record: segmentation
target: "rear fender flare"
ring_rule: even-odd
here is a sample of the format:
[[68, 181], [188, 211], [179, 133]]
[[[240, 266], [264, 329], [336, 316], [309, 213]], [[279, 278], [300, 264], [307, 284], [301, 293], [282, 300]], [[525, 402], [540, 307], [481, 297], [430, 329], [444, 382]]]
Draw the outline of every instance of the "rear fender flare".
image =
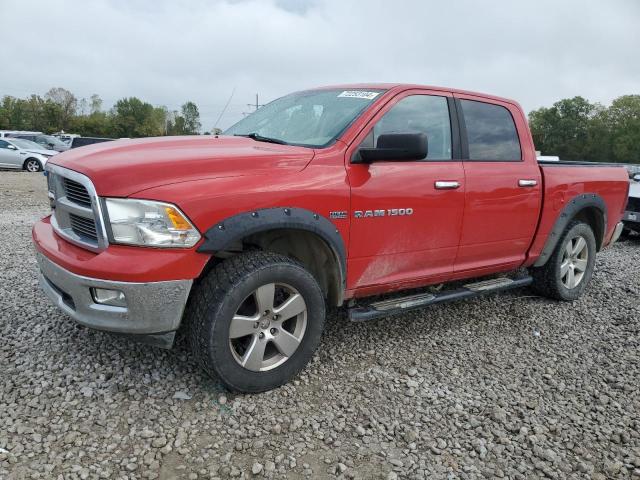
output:
[[[573, 198], [561, 211], [551, 231], [548, 236], [543, 249], [540, 255], [533, 266], [538, 267], [544, 266], [551, 256], [562, 234], [565, 230], [567, 226], [580, 212], [586, 208], [594, 207], [602, 213], [604, 222], [603, 236], [606, 235], [607, 227], [607, 207], [605, 202], [598, 194], [592, 193], [583, 193]], [[596, 240], [602, 245], [604, 237]]]

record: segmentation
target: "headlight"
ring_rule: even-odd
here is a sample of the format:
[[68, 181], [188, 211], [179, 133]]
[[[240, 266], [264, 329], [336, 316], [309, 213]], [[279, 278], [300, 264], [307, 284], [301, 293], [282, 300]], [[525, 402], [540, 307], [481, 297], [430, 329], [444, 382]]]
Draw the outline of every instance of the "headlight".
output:
[[183, 213], [175, 206], [167, 203], [143, 200], [106, 198], [105, 203], [112, 234], [112, 240], [116, 243], [135, 245], [161, 247], [191, 247], [197, 243], [200, 238], [200, 234]]

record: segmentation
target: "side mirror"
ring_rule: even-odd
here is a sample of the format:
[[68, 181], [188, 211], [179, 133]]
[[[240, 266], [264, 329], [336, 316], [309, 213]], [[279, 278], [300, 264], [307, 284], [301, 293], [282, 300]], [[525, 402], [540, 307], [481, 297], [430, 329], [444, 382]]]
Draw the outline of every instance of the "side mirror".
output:
[[640, 173], [637, 173], [633, 175], [632, 179], [637, 182], [640, 182]]
[[18, 150], [18, 148], [16, 146], [12, 145], [8, 145], [7, 148], [11, 150]]
[[421, 160], [427, 157], [428, 151], [428, 142], [427, 135], [423, 133], [401, 133], [397, 134], [384, 134], [379, 136], [375, 148], [360, 148], [358, 152], [362, 163], [369, 163], [377, 161], [404, 161]]

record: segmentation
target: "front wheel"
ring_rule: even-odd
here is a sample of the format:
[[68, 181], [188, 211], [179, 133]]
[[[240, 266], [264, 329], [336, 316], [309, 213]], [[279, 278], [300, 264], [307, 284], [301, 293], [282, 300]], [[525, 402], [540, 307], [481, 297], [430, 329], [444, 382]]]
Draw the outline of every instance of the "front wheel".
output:
[[568, 225], [546, 264], [542, 267], [532, 268], [532, 275], [534, 280], [532, 286], [537, 292], [545, 296], [561, 300], [575, 300], [583, 293], [591, 279], [595, 267], [596, 245], [594, 233], [590, 226], [580, 221], [574, 221]]
[[310, 360], [320, 341], [325, 321], [325, 306], [323, 294], [315, 278], [298, 263], [286, 256], [265, 252], [252, 252], [233, 257], [216, 266], [194, 289], [185, 315], [190, 346], [197, 359], [206, 372], [217, 377], [232, 391], [255, 393], [268, 390], [284, 384], [297, 374]]
[[28, 171], [31, 172], [37, 172], [42, 171], [42, 165], [39, 160], [32, 158], [25, 160], [25, 162], [23, 168]]

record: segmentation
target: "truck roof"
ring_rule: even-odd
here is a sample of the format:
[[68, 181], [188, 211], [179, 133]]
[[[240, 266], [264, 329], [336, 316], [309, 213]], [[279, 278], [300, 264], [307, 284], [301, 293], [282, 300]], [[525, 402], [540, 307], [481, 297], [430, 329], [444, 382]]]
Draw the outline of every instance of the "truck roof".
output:
[[519, 103], [514, 100], [507, 98], [489, 94], [478, 92], [454, 88], [430, 85], [403, 83], [355, 83], [351, 84], [340, 84], [324, 86], [313, 88], [310, 90], [331, 89], [383, 89], [391, 91], [401, 91], [413, 89], [420, 89], [439, 90], [454, 93], [475, 96], [514, 104], [519, 107]]

